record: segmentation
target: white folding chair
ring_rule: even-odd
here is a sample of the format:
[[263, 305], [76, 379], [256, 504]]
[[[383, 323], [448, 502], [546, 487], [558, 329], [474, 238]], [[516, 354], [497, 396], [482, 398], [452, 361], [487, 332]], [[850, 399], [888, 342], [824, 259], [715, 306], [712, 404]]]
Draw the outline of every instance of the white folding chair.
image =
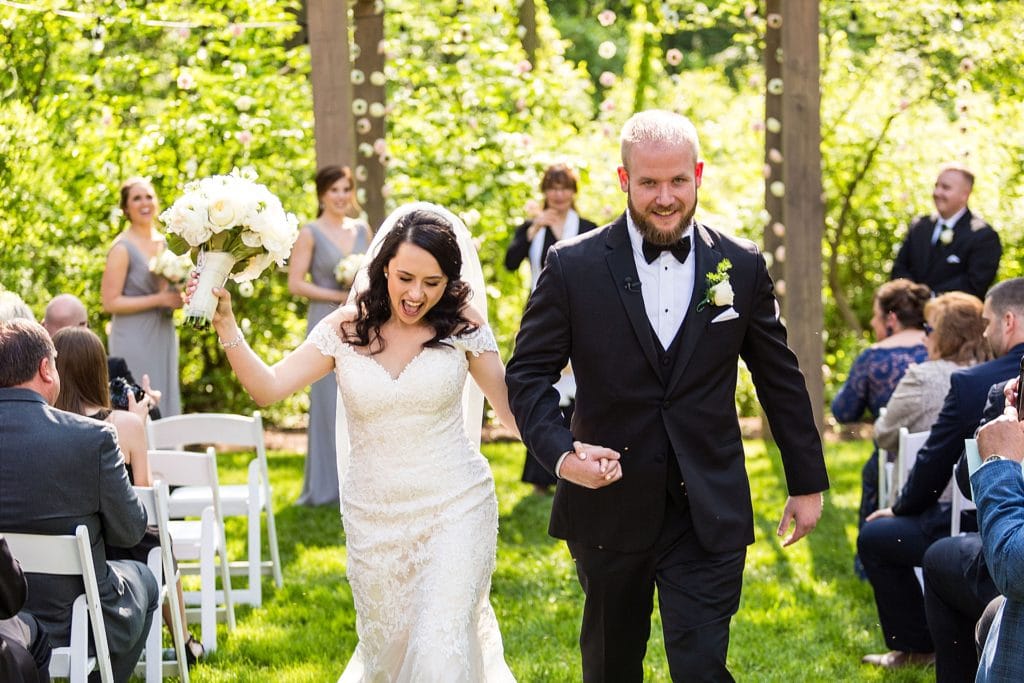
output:
[[[249, 586], [244, 590], [235, 589], [235, 600], [258, 607], [262, 602], [261, 577], [263, 573], [272, 573], [276, 586], [281, 587], [283, 583], [279, 549], [274, 518], [272, 492], [263, 433], [262, 419], [258, 410], [251, 416], [215, 413], [200, 413], [180, 415], [148, 422], [150, 448], [171, 448], [178, 449], [199, 444], [221, 444], [255, 449], [256, 458], [249, 463], [247, 485], [222, 485], [221, 494], [224, 516], [247, 516], [248, 560], [231, 563], [233, 573], [248, 575]], [[195, 487], [182, 487], [172, 492], [169, 500], [171, 517], [197, 515], [202, 508], [210, 504], [209, 492]], [[271, 560], [261, 563], [261, 511], [266, 513], [267, 535]]]
[[892, 493], [893, 504], [906, 482], [919, 451], [927, 441], [930, 431], [916, 432], [912, 433], [905, 427], [901, 427], [898, 436], [898, 449], [894, 483]]
[[[82, 576], [85, 591], [75, 599], [72, 608], [70, 642], [68, 646], [53, 648], [49, 669], [50, 677], [69, 678], [72, 683], [86, 683], [89, 673], [98, 667], [102, 683], [113, 683], [113, 676], [88, 529], [85, 525], [78, 525], [74, 535], [48, 535], [3, 532], [12, 553], [20, 562], [24, 572], [57, 575]], [[95, 648], [95, 657], [88, 654], [90, 627]]]
[[160, 585], [160, 604], [167, 602], [171, 618], [171, 632], [176, 661], [162, 662], [162, 619], [155, 613], [146, 644], [144, 659], [136, 668], [136, 675], [144, 674], [147, 683], [158, 683], [167, 675], [177, 675], [183, 683], [188, 683], [189, 676], [185, 652], [185, 629], [181, 617], [181, 608], [177, 586], [180, 576], [174, 565], [167, 510], [167, 486], [160, 480], [155, 480], [152, 487], [134, 487], [135, 492], [147, 511], [147, 523], [158, 527], [160, 546], [151, 550], [146, 563]]
[[[184, 561], [197, 561], [200, 578], [200, 592], [184, 591], [186, 605], [199, 604], [203, 647], [210, 653], [216, 650], [216, 629], [218, 604], [222, 604], [229, 631], [235, 628], [234, 607], [226, 549], [226, 544], [214, 449], [210, 446], [205, 453], [153, 449], [148, 451], [148, 459], [154, 480], [161, 480], [164, 484], [202, 487], [211, 492], [212, 505], [208, 505], [199, 512], [200, 522], [171, 519], [168, 525], [172, 548], [182, 570], [195, 569], [195, 565], [186, 565]], [[216, 570], [219, 565], [222, 585], [222, 591], [216, 590]]]
[[[951, 527], [950, 536], [957, 536], [961, 535], [961, 511], [976, 510], [976, 506], [973, 500], [967, 498], [961, 491], [956, 481], [956, 465], [952, 469]], [[977, 449], [977, 443], [975, 439], [965, 439], [965, 450], [968, 455], [968, 467], [973, 464], [970, 460], [980, 460]]]

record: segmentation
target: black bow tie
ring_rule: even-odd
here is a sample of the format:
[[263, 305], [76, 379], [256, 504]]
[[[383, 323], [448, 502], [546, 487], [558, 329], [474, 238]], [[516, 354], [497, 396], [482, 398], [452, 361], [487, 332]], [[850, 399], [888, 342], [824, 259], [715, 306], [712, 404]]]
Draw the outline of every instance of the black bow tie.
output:
[[690, 237], [687, 235], [677, 242], [666, 245], [661, 245], [653, 244], [644, 239], [642, 243], [642, 252], [647, 263], [652, 263], [663, 251], [670, 251], [680, 263], [685, 263], [690, 251]]

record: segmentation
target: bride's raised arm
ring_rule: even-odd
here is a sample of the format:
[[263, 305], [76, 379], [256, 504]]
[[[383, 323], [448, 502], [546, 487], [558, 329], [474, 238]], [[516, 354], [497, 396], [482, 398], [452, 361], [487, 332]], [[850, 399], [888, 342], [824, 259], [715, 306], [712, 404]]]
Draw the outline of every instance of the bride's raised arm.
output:
[[[234, 372], [245, 389], [260, 406], [266, 406], [290, 395], [324, 376], [334, 368], [334, 359], [325, 355], [308, 339], [273, 366], [269, 366], [248, 346], [237, 324], [230, 304], [230, 294], [225, 288], [215, 288], [213, 292], [218, 298], [218, 305], [213, 320], [213, 326]], [[340, 323], [342, 313], [340, 309], [326, 318]], [[189, 295], [195, 284], [190, 282]]]

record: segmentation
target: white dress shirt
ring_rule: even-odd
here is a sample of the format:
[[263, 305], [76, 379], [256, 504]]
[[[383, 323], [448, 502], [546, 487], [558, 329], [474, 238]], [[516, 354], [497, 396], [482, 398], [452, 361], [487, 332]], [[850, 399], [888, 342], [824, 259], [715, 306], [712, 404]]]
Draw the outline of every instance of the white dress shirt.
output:
[[[549, 228], [545, 227], [538, 230], [530, 244], [529, 257], [531, 272], [531, 292], [535, 289], [542, 267], [543, 247]], [[575, 210], [570, 208], [567, 213], [562, 231], [562, 236], [557, 241], [567, 239], [579, 235], [580, 216]]]
[[694, 290], [695, 268], [693, 226], [688, 226], [682, 236], [691, 238], [691, 249], [685, 263], [681, 263], [670, 251], [664, 251], [649, 265], [642, 252], [642, 239], [632, 219], [631, 213], [626, 212], [627, 229], [641, 286], [641, 291], [647, 316], [663, 348], [668, 349], [684, 321]]

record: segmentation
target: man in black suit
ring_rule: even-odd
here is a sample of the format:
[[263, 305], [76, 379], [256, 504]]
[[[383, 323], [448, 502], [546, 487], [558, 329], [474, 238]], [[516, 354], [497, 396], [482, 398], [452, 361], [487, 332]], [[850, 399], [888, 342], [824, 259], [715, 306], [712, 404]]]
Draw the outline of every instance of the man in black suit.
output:
[[[730, 618], [738, 610], [746, 546], [754, 540], [752, 508], [735, 403], [738, 358], [746, 361], [780, 448], [790, 493], [778, 529], [787, 546], [810, 532], [819, 520], [827, 478], [820, 443], [803, 377], [787, 344], [765, 262], [753, 243], [728, 237], [693, 221], [703, 168], [696, 131], [687, 118], [663, 110], [636, 113], [623, 127], [620, 185], [628, 197], [628, 211], [610, 225], [552, 247], [537, 286], [528, 303], [506, 375], [513, 410], [526, 445], [558, 479], [549, 532], [568, 542], [586, 598], [580, 639], [584, 681], [641, 682], [655, 587], [658, 591], [667, 655], [673, 680], [732, 681], [726, 665]], [[553, 382], [570, 359], [577, 378], [577, 402], [570, 429], [563, 425]]]
[[[82, 523], [89, 529], [96, 575], [115, 680], [127, 682], [142, 651], [158, 601], [157, 580], [144, 564], [130, 560], [106, 561], [105, 545], [130, 548], [140, 541], [146, 528], [146, 513], [129, 482], [113, 425], [49, 407], [59, 394], [60, 381], [55, 364], [56, 350], [45, 328], [26, 319], [0, 323], [0, 484], [0, 529], [16, 533], [71, 534]], [[48, 632], [55, 645], [66, 645], [69, 639], [71, 606], [83, 588], [79, 578], [32, 574], [28, 576], [29, 591], [25, 610], [34, 615]]]
[[889, 668], [897, 668], [910, 663], [924, 663], [934, 659], [934, 645], [929, 632], [923, 597], [913, 568], [922, 565], [923, 556], [933, 542], [949, 534], [951, 505], [939, 499], [963, 450], [964, 440], [973, 436], [982, 418], [990, 387], [1017, 375], [1024, 352], [1024, 277], [1000, 282], [990, 290], [984, 302], [985, 333], [996, 359], [954, 372], [942, 409], [893, 507], [879, 510], [869, 516], [858, 537], [858, 552], [873, 588], [881, 626], [889, 652], [864, 656], [863, 662]]
[[949, 163], [942, 168], [934, 186], [933, 199], [938, 213], [928, 216], [921, 216], [911, 225], [893, 264], [892, 279], [904, 278], [927, 285], [937, 294], [949, 291], [964, 291], [982, 299], [996, 276], [1002, 251], [998, 234], [981, 218], [972, 214], [967, 204], [974, 182], [974, 176], [965, 166]]

